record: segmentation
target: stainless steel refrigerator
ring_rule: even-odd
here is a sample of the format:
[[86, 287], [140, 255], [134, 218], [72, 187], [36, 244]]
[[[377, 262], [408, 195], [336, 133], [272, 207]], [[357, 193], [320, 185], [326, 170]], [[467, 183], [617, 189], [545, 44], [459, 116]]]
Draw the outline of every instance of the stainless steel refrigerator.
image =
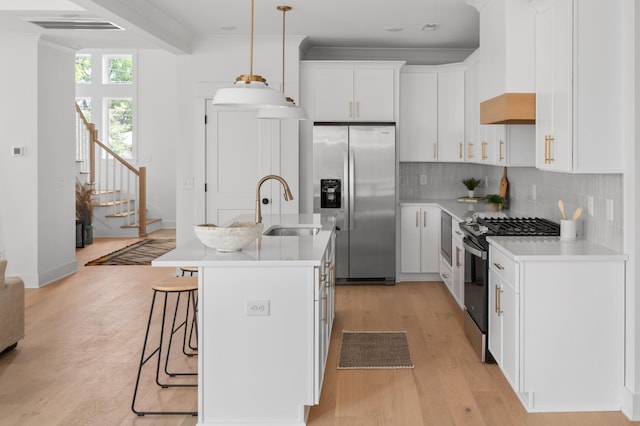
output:
[[315, 122], [313, 129], [313, 201], [315, 213], [334, 214], [337, 219], [336, 259], [337, 269], [336, 277], [339, 283], [369, 283], [374, 282], [390, 284], [395, 283], [395, 218], [396, 204], [395, 187], [396, 165], [395, 123], [352, 124]]

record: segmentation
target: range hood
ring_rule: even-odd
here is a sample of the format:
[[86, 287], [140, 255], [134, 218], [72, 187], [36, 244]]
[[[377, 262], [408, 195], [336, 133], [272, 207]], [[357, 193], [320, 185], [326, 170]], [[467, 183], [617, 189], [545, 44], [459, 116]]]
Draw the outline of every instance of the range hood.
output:
[[505, 93], [496, 97], [487, 100], [480, 103], [480, 124], [535, 124], [535, 120], [536, 102], [535, 93]]

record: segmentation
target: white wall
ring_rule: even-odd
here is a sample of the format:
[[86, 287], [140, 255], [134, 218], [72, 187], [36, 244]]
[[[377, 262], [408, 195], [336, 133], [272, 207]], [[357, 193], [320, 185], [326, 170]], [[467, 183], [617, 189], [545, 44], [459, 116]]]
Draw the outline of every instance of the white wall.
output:
[[137, 74], [138, 82], [137, 105], [137, 142], [138, 165], [147, 167], [147, 201], [151, 216], [161, 218], [163, 228], [176, 228], [176, 152], [186, 143], [183, 133], [184, 126], [177, 120], [177, 56], [161, 50], [140, 50], [137, 56]]
[[[28, 287], [39, 287], [75, 271], [75, 186], [74, 175], [75, 137], [75, 122], [73, 109], [74, 89], [73, 77], [74, 52], [41, 42], [36, 35], [4, 35], [0, 40], [0, 99], [0, 160], [0, 251], [8, 261], [7, 275], [20, 275]], [[25, 156], [12, 157], [12, 146], [25, 146]]]

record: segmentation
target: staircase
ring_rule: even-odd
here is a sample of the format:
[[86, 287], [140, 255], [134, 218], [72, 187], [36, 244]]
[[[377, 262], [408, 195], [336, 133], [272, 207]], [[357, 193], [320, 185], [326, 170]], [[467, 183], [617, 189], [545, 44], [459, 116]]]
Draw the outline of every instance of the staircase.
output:
[[146, 237], [148, 233], [160, 229], [161, 225], [161, 219], [149, 218], [146, 197], [146, 167], [136, 168], [97, 139], [97, 131], [94, 124], [87, 121], [79, 107], [76, 104], [76, 153], [77, 175], [81, 183], [90, 185], [93, 189], [94, 208], [92, 217], [93, 235], [100, 237]]

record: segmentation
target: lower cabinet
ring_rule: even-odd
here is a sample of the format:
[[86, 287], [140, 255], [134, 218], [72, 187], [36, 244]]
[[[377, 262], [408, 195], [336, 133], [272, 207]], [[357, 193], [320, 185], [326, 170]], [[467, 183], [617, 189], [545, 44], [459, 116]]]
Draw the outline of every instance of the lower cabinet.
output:
[[401, 273], [438, 273], [440, 257], [440, 209], [439, 205], [420, 204], [400, 206], [401, 218], [401, 256], [400, 267]]
[[334, 304], [335, 298], [336, 271], [335, 258], [335, 232], [331, 238], [331, 244], [327, 247], [320, 266], [316, 267], [315, 276], [315, 290], [314, 305], [315, 309], [314, 322], [315, 327], [314, 340], [314, 400], [315, 404], [319, 404], [329, 347], [332, 328], [335, 312], [335, 308]]
[[506, 378], [529, 412], [584, 411], [619, 411], [624, 389], [624, 311], [625, 261], [616, 259], [609, 260], [607, 256], [575, 255], [576, 246], [570, 243], [565, 247], [568, 253], [551, 256], [528, 256], [516, 261], [513, 255], [503, 252], [491, 243], [489, 250], [489, 349]]

